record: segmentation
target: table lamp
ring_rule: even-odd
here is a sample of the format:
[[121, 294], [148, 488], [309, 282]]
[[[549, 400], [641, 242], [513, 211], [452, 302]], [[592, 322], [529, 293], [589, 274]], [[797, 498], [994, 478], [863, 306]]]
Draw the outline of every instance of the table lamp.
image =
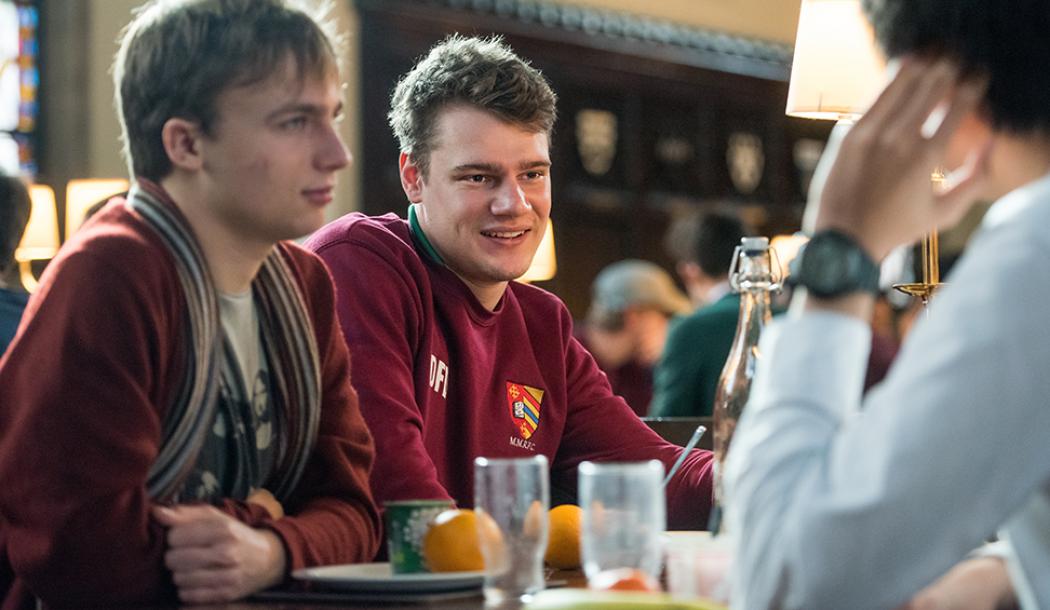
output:
[[31, 293], [39, 284], [32, 271], [32, 261], [50, 259], [57, 253], [59, 245], [59, 235], [54, 191], [46, 185], [34, 184], [30, 186], [31, 211], [27, 227], [15, 252], [15, 259], [19, 263], [21, 279], [24, 287]]
[[801, 8], [789, 85], [786, 114], [795, 117], [829, 120], [854, 120], [864, 113], [875, 87], [881, 80], [883, 64], [875, 48], [872, 32], [862, 13], [858, 0], [802, 0]]
[[557, 268], [552, 221], [548, 218], [545, 233], [529, 268], [517, 281], [525, 283], [549, 280], [553, 278]]
[[125, 179], [77, 179], [69, 181], [66, 189], [65, 228], [65, 239], [68, 240], [71, 236], [84, 222], [88, 211], [94, 206], [113, 196], [126, 192], [129, 187], [129, 181]]
[[[862, 115], [882, 78], [883, 62], [876, 50], [872, 30], [862, 13], [859, 0], [802, 0], [788, 95], [786, 114], [795, 117], [852, 122]], [[939, 283], [938, 254], [938, 236], [934, 228], [922, 239], [923, 282], [893, 285], [896, 289], [922, 299], [925, 305]], [[943, 181], [943, 175], [935, 171], [931, 177], [933, 182]]]

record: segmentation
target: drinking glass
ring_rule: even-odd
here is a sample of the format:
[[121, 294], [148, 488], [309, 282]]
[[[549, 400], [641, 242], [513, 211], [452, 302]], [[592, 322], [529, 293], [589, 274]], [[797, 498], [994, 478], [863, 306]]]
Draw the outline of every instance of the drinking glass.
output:
[[579, 468], [579, 499], [583, 510], [582, 523], [582, 555], [584, 571], [590, 581], [602, 571], [623, 568], [634, 568], [642, 571], [654, 579], [659, 578], [662, 559], [661, 535], [664, 531], [666, 521], [665, 498], [662, 483], [664, 471], [662, 462], [653, 460], [644, 462], [610, 463], [583, 462]]
[[543, 455], [529, 458], [497, 459], [480, 457], [475, 460], [475, 511], [477, 515], [478, 535], [485, 566], [484, 592], [487, 606], [530, 600], [532, 595], [544, 588], [543, 559], [548, 540], [549, 474], [548, 461]]
[[712, 537], [710, 532], [667, 532], [666, 549], [666, 572], [668, 592], [674, 597], [687, 599], [704, 598], [722, 603], [729, 604], [730, 580], [733, 558], [733, 550], [732, 539], [726, 534]]

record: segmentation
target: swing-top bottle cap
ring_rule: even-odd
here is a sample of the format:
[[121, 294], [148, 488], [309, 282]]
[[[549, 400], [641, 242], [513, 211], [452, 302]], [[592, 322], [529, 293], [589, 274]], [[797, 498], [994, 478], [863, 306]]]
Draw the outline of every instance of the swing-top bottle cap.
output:
[[769, 250], [769, 239], [766, 237], [755, 237], [742, 237], [740, 244], [741, 249], [746, 252], [752, 252]]

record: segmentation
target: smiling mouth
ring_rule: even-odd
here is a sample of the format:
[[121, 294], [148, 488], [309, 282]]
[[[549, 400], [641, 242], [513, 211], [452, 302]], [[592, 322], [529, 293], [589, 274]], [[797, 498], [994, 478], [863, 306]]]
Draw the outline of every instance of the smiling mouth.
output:
[[526, 234], [529, 230], [522, 230], [518, 231], [504, 231], [500, 232], [494, 231], [481, 231], [481, 235], [488, 237], [499, 239], [514, 239], [522, 236]]

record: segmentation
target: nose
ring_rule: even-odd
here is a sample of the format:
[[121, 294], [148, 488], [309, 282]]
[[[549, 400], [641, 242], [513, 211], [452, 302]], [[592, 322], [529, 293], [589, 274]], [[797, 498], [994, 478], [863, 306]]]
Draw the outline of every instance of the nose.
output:
[[327, 125], [321, 135], [315, 159], [319, 169], [333, 172], [347, 167], [352, 161], [352, 156], [343, 141], [334, 124]]
[[509, 179], [503, 181], [494, 194], [491, 206], [492, 214], [497, 215], [513, 216], [524, 213], [531, 209], [531, 205], [528, 201], [525, 192], [515, 179]]

